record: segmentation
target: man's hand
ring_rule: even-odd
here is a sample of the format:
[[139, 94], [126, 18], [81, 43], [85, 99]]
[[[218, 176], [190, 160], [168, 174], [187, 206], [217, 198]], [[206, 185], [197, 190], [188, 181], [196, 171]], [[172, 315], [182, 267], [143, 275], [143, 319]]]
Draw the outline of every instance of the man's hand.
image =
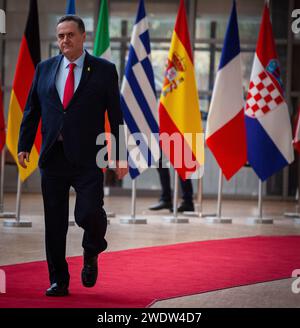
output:
[[25, 163], [25, 158], [28, 163], [29, 161], [29, 152], [20, 152], [18, 155], [18, 161], [20, 165], [24, 168], [28, 168], [27, 167]]
[[127, 161], [116, 161], [116, 166], [115, 171], [117, 175], [118, 179], [122, 179], [128, 172], [129, 171], [128, 166], [128, 165]]

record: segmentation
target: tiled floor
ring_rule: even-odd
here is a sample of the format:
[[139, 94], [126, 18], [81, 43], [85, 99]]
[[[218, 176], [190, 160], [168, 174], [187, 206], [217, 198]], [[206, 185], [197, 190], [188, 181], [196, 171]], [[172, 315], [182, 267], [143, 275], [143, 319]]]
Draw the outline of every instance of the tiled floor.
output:
[[[264, 203], [264, 216], [274, 218], [274, 224], [250, 224], [247, 218], [257, 215], [257, 203], [253, 201], [233, 201], [225, 200], [223, 204], [223, 216], [233, 218], [232, 224], [215, 224], [209, 223], [203, 218], [191, 218], [189, 224], [174, 224], [164, 222], [162, 218], [170, 214], [165, 210], [158, 213], [154, 213], [147, 210], [148, 206], [157, 200], [153, 198], [141, 198], [137, 200], [137, 219], [139, 215], [147, 218], [148, 223], [144, 225], [120, 224], [120, 216], [130, 213], [131, 201], [130, 197], [106, 197], [105, 202], [105, 210], [114, 212], [118, 215], [110, 220], [107, 235], [108, 245], [108, 251], [185, 242], [259, 235], [300, 235], [300, 224], [294, 220], [283, 216], [285, 211], [295, 211], [295, 202], [268, 201]], [[153, 307], [300, 307], [300, 294], [293, 294], [291, 290], [292, 279], [287, 279], [272, 282], [240, 287], [163, 301], [156, 303]], [[22, 196], [21, 219], [32, 220], [32, 228], [4, 228], [0, 218], [0, 265], [45, 259], [44, 242], [43, 208], [41, 195], [35, 194], [25, 194]], [[67, 247], [67, 256], [82, 254], [81, 242], [82, 230], [76, 226], [69, 228]], [[5, 194], [5, 211], [15, 211], [15, 194]], [[216, 200], [204, 200], [203, 207], [203, 214], [216, 212]], [[70, 216], [74, 208], [75, 198], [73, 194], [70, 199]], [[295, 269], [300, 268], [300, 262]]]

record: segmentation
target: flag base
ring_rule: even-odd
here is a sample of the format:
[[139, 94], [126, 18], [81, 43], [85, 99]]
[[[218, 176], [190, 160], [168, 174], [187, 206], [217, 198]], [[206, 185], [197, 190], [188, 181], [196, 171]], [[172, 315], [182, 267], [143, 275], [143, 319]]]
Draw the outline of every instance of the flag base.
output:
[[189, 217], [197, 217], [201, 218], [210, 217], [215, 217], [218, 215], [214, 213], [209, 214], [205, 214], [200, 212], [200, 213], [198, 212], [186, 211], [184, 212], [183, 213], [183, 214]]
[[4, 220], [3, 222], [3, 226], [6, 227], [24, 227], [28, 228], [32, 227], [32, 223], [31, 221], [23, 220], [17, 221], [16, 219], [12, 219], [10, 220]]
[[232, 219], [228, 218], [212, 216], [207, 216], [206, 218], [205, 216], [205, 221], [209, 223], [217, 223], [226, 224], [230, 224], [232, 223]]
[[285, 214], [284, 212], [284, 216], [290, 218], [300, 218], [300, 213], [294, 212], [286, 212]]
[[121, 224], [147, 224], [147, 219], [138, 218], [134, 218], [130, 216], [125, 216], [121, 218], [120, 221]]
[[1, 212], [0, 214], [0, 218], [14, 218], [16, 217], [16, 213], [10, 212]]
[[[291, 220], [289, 220], [290, 223], [292, 219], [292, 223], [293, 222], [296, 224], [300, 224], [300, 217], [298, 213], [286, 213], [284, 215], [286, 218], [291, 219]], [[290, 214], [291, 215], [286, 215], [286, 214]]]
[[250, 224], [272, 224], [274, 223], [273, 219], [265, 218], [247, 218], [247, 223]]
[[189, 219], [187, 218], [181, 218], [175, 217], [169, 216], [171, 217], [163, 217], [163, 220], [168, 223], [189, 223]]

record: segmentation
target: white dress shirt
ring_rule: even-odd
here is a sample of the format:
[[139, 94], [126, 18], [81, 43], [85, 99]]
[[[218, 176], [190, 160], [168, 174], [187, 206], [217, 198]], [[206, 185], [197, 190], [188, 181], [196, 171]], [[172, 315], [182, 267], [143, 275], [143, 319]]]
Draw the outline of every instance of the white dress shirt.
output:
[[[71, 62], [64, 56], [59, 66], [56, 78], [56, 86], [61, 102], [63, 102], [63, 98], [65, 85], [66, 81], [69, 71], [69, 65]], [[80, 81], [82, 73], [85, 56], [85, 51], [83, 51], [83, 54], [72, 63], [75, 63], [76, 65], [74, 69], [74, 94], [80, 82]]]

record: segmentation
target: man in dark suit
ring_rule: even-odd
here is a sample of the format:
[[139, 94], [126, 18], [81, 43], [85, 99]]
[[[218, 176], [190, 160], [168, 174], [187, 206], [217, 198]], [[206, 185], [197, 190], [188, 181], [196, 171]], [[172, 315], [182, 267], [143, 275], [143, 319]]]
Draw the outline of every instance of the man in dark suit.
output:
[[[88, 288], [95, 285], [98, 273], [98, 255], [108, 247], [105, 238], [107, 223], [106, 213], [103, 208], [103, 172], [96, 164], [96, 156], [100, 148], [96, 143], [96, 139], [99, 134], [104, 132], [105, 111], [107, 111], [112, 133], [116, 140], [118, 150], [119, 142], [119, 126], [124, 124], [119, 99], [118, 78], [115, 65], [105, 60], [90, 55], [84, 50], [83, 45], [86, 35], [83, 21], [78, 16], [66, 15], [59, 20], [57, 26], [57, 39], [61, 54], [42, 62], [37, 66], [34, 79], [27, 102], [20, 131], [18, 151], [18, 157], [20, 165], [25, 168], [33, 144], [40, 119], [42, 124], [42, 144], [39, 161], [45, 216], [45, 231], [46, 251], [51, 287], [45, 291], [47, 296], [67, 296], [70, 278], [67, 262], [65, 258], [69, 208], [69, 190], [72, 185], [76, 192], [75, 217], [76, 224], [84, 229], [84, 233], [82, 242], [84, 259], [84, 263], [81, 275], [83, 285]], [[126, 166], [121, 167], [118, 151], [115, 157], [117, 177], [122, 178], [128, 171]]]

